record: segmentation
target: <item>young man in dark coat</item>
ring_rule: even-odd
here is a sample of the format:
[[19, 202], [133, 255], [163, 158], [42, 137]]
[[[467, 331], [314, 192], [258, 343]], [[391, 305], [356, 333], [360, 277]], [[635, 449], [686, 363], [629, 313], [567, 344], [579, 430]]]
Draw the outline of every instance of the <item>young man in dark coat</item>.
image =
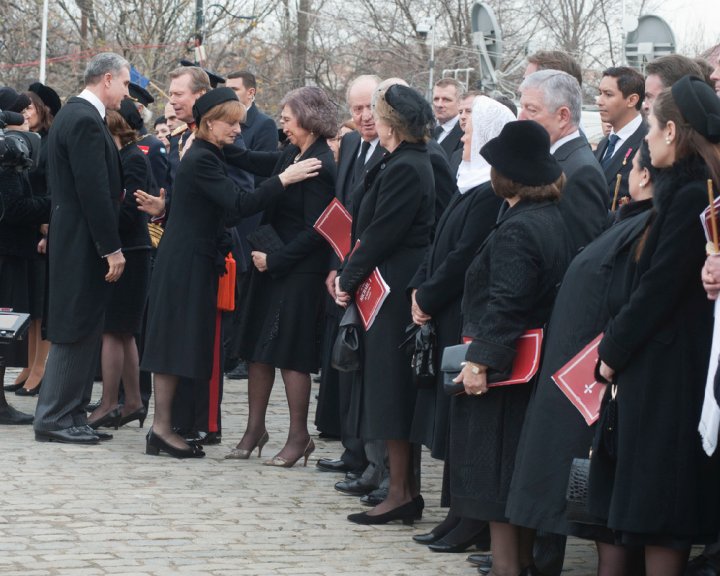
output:
[[119, 109], [122, 100], [128, 96], [129, 63], [114, 53], [101, 53], [91, 59], [85, 71], [85, 89], [76, 97], [71, 98], [58, 114], [49, 133], [48, 179], [52, 184], [52, 209], [48, 248], [49, 256], [49, 291], [47, 325], [48, 339], [52, 342], [34, 421], [36, 440], [96, 444], [101, 437], [87, 426], [86, 408], [91, 395], [95, 364], [99, 352], [108, 285], [120, 278], [125, 264], [118, 232], [118, 213], [122, 192], [122, 177], [118, 150], [104, 122], [105, 109]]

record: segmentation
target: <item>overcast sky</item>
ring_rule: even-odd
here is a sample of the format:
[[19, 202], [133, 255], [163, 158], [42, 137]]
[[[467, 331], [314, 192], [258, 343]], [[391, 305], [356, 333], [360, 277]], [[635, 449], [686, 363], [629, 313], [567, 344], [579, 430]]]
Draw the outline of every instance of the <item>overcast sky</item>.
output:
[[663, 0], [661, 7], [653, 12], [666, 20], [673, 30], [678, 44], [679, 52], [683, 53], [689, 50], [695, 50], [701, 47], [705, 48], [720, 43], [720, 0]]

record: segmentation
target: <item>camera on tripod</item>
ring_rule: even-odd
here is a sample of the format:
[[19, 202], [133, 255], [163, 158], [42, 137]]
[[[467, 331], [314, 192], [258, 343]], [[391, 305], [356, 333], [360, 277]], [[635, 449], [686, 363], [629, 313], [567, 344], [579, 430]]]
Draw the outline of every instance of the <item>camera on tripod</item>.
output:
[[31, 132], [9, 131], [4, 130], [8, 125], [13, 126], [24, 124], [24, 119], [21, 114], [13, 112], [0, 110], [0, 169], [11, 169], [21, 172], [34, 168], [37, 163], [40, 140], [40, 136]]

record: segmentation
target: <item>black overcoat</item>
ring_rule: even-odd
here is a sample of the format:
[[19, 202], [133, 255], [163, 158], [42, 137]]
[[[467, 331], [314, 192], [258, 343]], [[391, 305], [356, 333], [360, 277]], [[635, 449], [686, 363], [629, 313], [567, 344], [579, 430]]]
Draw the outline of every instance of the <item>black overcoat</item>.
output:
[[[473, 338], [465, 359], [499, 371], [506, 371], [513, 364], [517, 339], [526, 330], [543, 327], [549, 318], [558, 288], [570, 258], [570, 249], [562, 217], [556, 203], [548, 200], [536, 202], [524, 200], [503, 212], [496, 226], [473, 261], [467, 273], [462, 304], [463, 322], [463, 336]], [[528, 383], [494, 388], [481, 396], [455, 396], [452, 400], [452, 417], [450, 425], [450, 486], [453, 511], [460, 516], [496, 521], [505, 521], [505, 507], [516, 455], [516, 450], [532, 385]]]
[[635, 288], [628, 302], [610, 322], [599, 347], [600, 358], [616, 372], [618, 412], [618, 453], [609, 490], [609, 510], [602, 507], [609, 487], [594, 480], [601, 477], [606, 481], [612, 477], [607, 460], [593, 457], [591, 473], [591, 505], [596, 513], [608, 512], [608, 527], [621, 532], [646, 535], [649, 542], [670, 537], [685, 543], [706, 540], [715, 541], [720, 527], [719, 491], [720, 453], [709, 458], [702, 449], [697, 429], [703, 401], [713, 327], [713, 307], [702, 287], [700, 274], [705, 258], [705, 240], [698, 216], [707, 205], [707, 171], [701, 159], [693, 157], [662, 171], [656, 183], [654, 196], [657, 213], [638, 263]]
[[284, 189], [278, 177], [270, 178], [253, 194], [241, 190], [227, 174], [222, 151], [204, 140], [196, 139], [180, 163], [175, 181], [173, 207], [158, 249], [150, 287], [145, 348], [141, 366], [143, 370], [203, 380], [210, 379], [212, 369], [215, 315], [217, 307], [218, 263], [223, 267], [225, 254], [220, 252], [218, 241], [223, 235], [227, 220], [264, 209], [274, 199], [281, 195]]
[[443, 348], [460, 343], [462, 326], [461, 303], [466, 272], [477, 251], [495, 224], [502, 201], [494, 192], [489, 181], [462, 194], [456, 193], [437, 225], [434, 240], [418, 270], [409, 285], [410, 289], [417, 289], [416, 300], [421, 309], [432, 317], [437, 337], [437, 380], [435, 388], [418, 390], [412, 429], [412, 440], [430, 448], [433, 458], [445, 458], [450, 400], [443, 390], [443, 374], [438, 370]]
[[572, 458], [587, 458], [595, 427], [587, 424], [579, 412], [552, 380], [552, 375], [559, 370], [602, 331], [610, 318], [628, 300], [634, 266], [634, 246], [648, 222], [652, 200], [631, 203], [621, 209], [619, 222], [602, 234], [573, 259], [563, 279], [547, 329], [542, 366], [525, 419], [508, 501], [507, 514], [513, 524], [530, 527], [557, 534], [569, 534], [573, 532], [565, 517], [567, 486]]
[[121, 246], [118, 230], [118, 211], [123, 189], [121, 165], [117, 148], [98, 111], [89, 101], [73, 96], [58, 113], [49, 131], [47, 171], [52, 203], [48, 244], [49, 268], [49, 282], [47, 336], [50, 341], [59, 344], [76, 342], [86, 336], [91, 329], [96, 326], [105, 309], [109, 286], [105, 279], [107, 264], [103, 257], [120, 250]]
[[364, 358], [362, 380], [358, 378], [351, 401], [351, 428], [355, 428], [356, 436], [365, 439], [409, 439], [416, 393], [407, 356], [398, 347], [403, 340], [405, 327], [411, 322], [410, 306], [405, 290], [416, 271], [429, 244], [431, 230], [434, 224], [434, 181], [432, 168], [426, 146], [422, 144], [410, 144], [403, 142], [367, 174], [363, 196], [355, 200], [353, 214], [353, 246], [359, 239], [360, 245], [346, 261], [340, 275], [340, 288], [351, 295], [377, 266], [391, 290], [372, 326], [364, 335]]

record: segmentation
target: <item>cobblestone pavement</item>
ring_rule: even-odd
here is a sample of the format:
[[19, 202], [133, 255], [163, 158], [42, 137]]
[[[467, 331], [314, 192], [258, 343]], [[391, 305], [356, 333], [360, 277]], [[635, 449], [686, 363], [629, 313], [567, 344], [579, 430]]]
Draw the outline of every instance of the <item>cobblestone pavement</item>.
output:
[[[306, 468], [280, 469], [262, 466], [256, 451], [248, 462], [222, 458], [239, 439], [245, 423], [247, 381], [227, 381], [223, 406], [224, 436], [222, 445], [207, 447], [205, 459], [185, 461], [144, 455], [144, 430], [135, 423], [114, 432], [114, 440], [92, 447], [35, 442], [31, 427], [0, 427], [0, 574], [4, 576], [175, 575], [253, 575], [280, 574], [365, 575], [369, 574], [400, 575], [477, 574], [465, 560], [466, 554], [438, 554], [412, 542], [411, 535], [427, 531], [445, 515], [439, 504], [442, 465], [426, 456], [423, 460], [423, 492], [427, 505], [422, 521], [410, 528], [399, 524], [371, 527], [349, 524], [346, 514], [366, 509], [356, 500], [332, 489], [341, 476], [318, 471], [313, 465], [318, 458], [339, 456], [340, 443], [315, 439], [317, 448]], [[283, 446], [287, 430], [287, 410], [282, 384], [278, 377], [267, 416], [270, 440], [262, 455], [269, 458]], [[573, 576], [589, 576], [595, 573], [595, 552], [591, 543], [570, 539], [564, 573]], [[20, 398], [11, 393], [7, 397], [16, 408], [29, 412], [34, 410], [35, 398]], [[9, 369], [5, 382], [12, 382], [17, 371]], [[94, 396], [100, 395], [100, 385], [95, 385]]]

